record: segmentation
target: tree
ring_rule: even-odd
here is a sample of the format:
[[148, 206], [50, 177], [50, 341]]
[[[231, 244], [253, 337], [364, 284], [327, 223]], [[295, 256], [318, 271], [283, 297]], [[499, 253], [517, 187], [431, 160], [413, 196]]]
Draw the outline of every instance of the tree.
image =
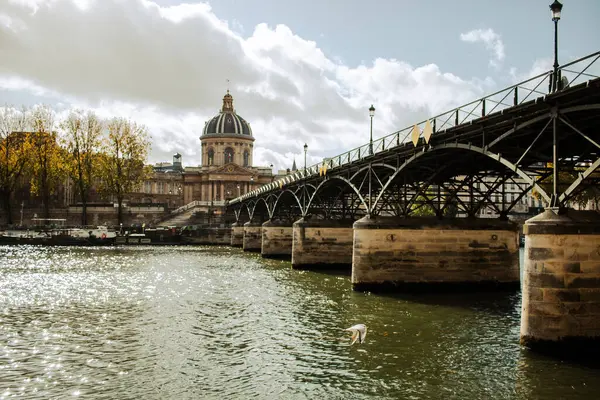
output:
[[25, 170], [29, 162], [28, 153], [30, 148], [30, 144], [26, 132], [29, 126], [29, 120], [30, 114], [26, 108], [18, 110], [11, 106], [6, 105], [0, 108], [0, 201], [3, 211], [5, 212], [8, 224], [12, 224], [11, 198], [16, 186]]
[[[595, 183], [600, 177], [600, 173], [596, 170], [587, 177], [588, 182], [584, 181], [579, 185], [582, 185], [580, 190], [576, 190], [573, 195], [569, 198], [568, 202], [581, 207], [586, 207], [591, 200], [595, 206], [597, 211], [600, 201], [600, 190]], [[586, 170], [588, 166], [576, 166], [569, 170], [558, 170], [558, 183], [557, 187], [559, 196], [564, 191], [576, 180], [578, 175]], [[553, 175], [551, 174], [539, 181], [539, 186], [550, 196], [553, 192]], [[536, 189], [532, 189], [532, 197], [538, 200], [542, 199], [541, 195]], [[548, 170], [552, 168], [552, 164], [548, 162], [547, 166]]]
[[31, 119], [33, 131], [28, 135], [31, 142], [31, 170], [32, 174], [31, 187], [32, 193], [39, 195], [42, 201], [44, 215], [45, 219], [50, 217], [50, 197], [54, 192], [58, 186], [60, 180], [64, 178], [65, 167], [62, 155], [62, 151], [57, 142], [57, 135], [55, 129], [55, 113], [49, 106], [44, 105], [33, 108]]
[[77, 191], [80, 200], [82, 204], [82, 209], [81, 222], [83, 226], [87, 225], [87, 206], [90, 190], [92, 188], [95, 178], [99, 175], [98, 170], [100, 166], [98, 161], [101, 142], [103, 125], [97, 115], [91, 111], [85, 113], [80, 110], [74, 110], [69, 115], [61, 124], [64, 144], [69, 155], [68, 162], [68, 169]]
[[145, 126], [118, 117], [110, 120], [107, 125], [107, 134], [104, 138], [100, 157], [101, 165], [100, 188], [103, 192], [116, 198], [118, 210], [118, 223], [122, 223], [122, 205], [125, 195], [138, 188], [150, 172], [145, 165], [150, 147], [149, 137]]

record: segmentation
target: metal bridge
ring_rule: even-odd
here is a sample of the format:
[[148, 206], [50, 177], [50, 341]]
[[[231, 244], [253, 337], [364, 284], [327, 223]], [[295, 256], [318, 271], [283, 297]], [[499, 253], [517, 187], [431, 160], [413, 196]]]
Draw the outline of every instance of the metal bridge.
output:
[[[357, 219], [363, 216], [400, 216], [423, 215], [475, 217], [483, 207], [492, 207], [502, 218], [506, 216], [522, 198], [533, 190], [548, 205], [559, 208], [568, 205], [575, 197], [597, 185], [600, 175], [596, 171], [600, 163], [600, 51], [559, 67], [559, 89], [552, 91], [553, 72], [549, 71], [356, 148], [263, 186], [230, 201], [227, 206], [239, 222], [251, 220], [258, 222], [270, 219], [292, 220], [303, 217], [322, 219]], [[502, 201], [493, 201], [499, 193]]]

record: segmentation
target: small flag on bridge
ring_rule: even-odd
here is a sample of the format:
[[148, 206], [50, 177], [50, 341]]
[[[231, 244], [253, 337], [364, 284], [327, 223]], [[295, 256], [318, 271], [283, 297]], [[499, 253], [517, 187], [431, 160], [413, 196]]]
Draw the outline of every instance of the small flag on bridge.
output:
[[327, 171], [327, 164], [325, 163], [323, 163], [323, 165], [319, 167], [319, 175], [321, 176], [325, 176]]
[[423, 137], [425, 138], [425, 142], [428, 144], [430, 139], [433, 132], [433, 130], [431, 124], [429, 120], [427, 120], [426, 123], [425, 127], [423, 131]]
[[411, 134], [412, 141], [415, 147], [416, 147], [419, 139], [420, 134], [420, 130], [418, 126], [416, 125], [415, 124]]

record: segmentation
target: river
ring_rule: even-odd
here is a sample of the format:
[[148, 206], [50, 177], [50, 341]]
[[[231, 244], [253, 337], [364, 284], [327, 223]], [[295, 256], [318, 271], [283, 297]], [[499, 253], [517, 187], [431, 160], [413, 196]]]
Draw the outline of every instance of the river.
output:
[[[59, 398], [124, 399], [484, 399], [590, 399], [600, 394], [600, 371], [532, 353], [519, 347], [520, 294], [377, 295], [352, 291], [349, 274], [292, 270], [289, 262], [262, 259], [259, 255], [225, 247], [160, 247], [70, 248], [0, 246], [0, 398], [42, 399]], [[342, 329], [361, 322], [369, 326], [365, 343], [350, 345], [350, 334]]]

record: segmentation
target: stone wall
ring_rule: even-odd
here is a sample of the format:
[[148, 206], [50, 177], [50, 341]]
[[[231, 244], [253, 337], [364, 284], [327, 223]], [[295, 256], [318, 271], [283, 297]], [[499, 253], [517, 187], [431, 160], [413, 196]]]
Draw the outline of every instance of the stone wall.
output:
[[293, 224], [292, 268], [307, 268], [319, 266], [350, 266], [352, 263], [353, 221], [346, 220], [342, 221], [308, 220], [301, 219]]
[[518, 288], [520, 274], [519, 263], [518, 226], [508, 222], [495, 220], [440, 220], [433, 218], [382, 218], [372, 219], [364, 218], [354, 223], [354, 236], [352, 282], [356, 289], [367, 289], [371, 290], [398, 287], [417, 290], [419, 286], [430, 291], [432, 284], [463, 289], [473, 285], [480, 285]]

